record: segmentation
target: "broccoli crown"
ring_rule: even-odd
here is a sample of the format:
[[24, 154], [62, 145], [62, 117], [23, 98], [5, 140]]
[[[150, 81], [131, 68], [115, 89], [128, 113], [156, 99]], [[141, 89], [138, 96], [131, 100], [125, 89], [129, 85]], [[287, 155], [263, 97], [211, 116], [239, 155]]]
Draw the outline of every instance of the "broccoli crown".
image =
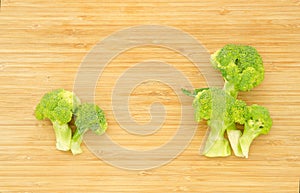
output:
[[67, 91], [63, 89], [58, 89], [47, 93], [43, 96], [41, 100], [37, 106], [35, 110], [35, 117], [39, 120], [41, 120], [47, 118], [51, 120], [53, 122], [57, 122], [60, 124], [64, 124], [68, 123], [72, 119], [72, 115], [78, 105], [79, 103], [80, 105], [80, 100], [77, 98], [73, 92]]
[[262, 58], [254, 47], [243, 45], [239, 45], [229, 44], [212, 54], [211, 59], [213, 66], [221, 72], [225, 80], [233, 84], [237, 90], [246, 91], [250, 90], [261, 83], [264, 77], [264, 68]]
[[104, 112], [98, 106], [93, 104], [86, 103], [81, 105], [80, 105], [75, 112], [76, 117], [75, 124], [79, 133], [83, 134], [89, 129], [90, 129], [95, 133], [99, 135], [104, 133], [107, 128], [107, 124]]
[[246, 116], [245, 131], [248, 132], [247, 130], [251, 130], [251, 134], [252, 133], [256, 136], [260, 135], [261, 134], [267, 134], [269, 131], [272, 125], [272, 119], [270, 116], [268, 109], [262, 106], [258, 105], [254, 104], [256, 105], [247, 106], [247, 112]]
[[195, 98], [193, 102], [193, 105], [195, 109], [195, 117], [197, 121], [201, 121], [202, 119], [207, 120], [223, 120], [223, 122], [229, 125], [229, 124], [233, 122], [233, 118], [232, 117], [233, 115], [232, 110], [235, 103], [235, 98], [234, 98], [228, 94], [223, 90], [218, 88], [209, 88], [198, 93]]

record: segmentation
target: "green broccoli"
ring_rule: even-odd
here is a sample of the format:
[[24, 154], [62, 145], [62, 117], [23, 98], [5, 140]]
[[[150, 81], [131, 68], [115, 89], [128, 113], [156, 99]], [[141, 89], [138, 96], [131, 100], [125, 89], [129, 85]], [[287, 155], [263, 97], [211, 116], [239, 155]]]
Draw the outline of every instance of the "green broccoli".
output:
[[85, 103], [85, 104], [80, 105], [77, 109], [75, 113], [75, 124], [77, 128], [76, 129], [71, 142], [71, 150], [74, 155], [82, 153], [80, 146], [82, 142], [84, 134], [90, 129], [95, 133], [99, 135], [103, 134], [106, 130], [107, 128], [107, 124], [104, 113], [97, 105]]
[[[264, 107], [257, 105], [247, 106], [244, 101], [236, 99], [227, 93], [223, 89], [215, 88], [207, 88], [203, 89], [197, 89], [193, 92], [185, 90], [183, 92], [189, 96], [193, 96], [197, 93], [192, 104], [195, 110], [195, 119], [198, 123], [202, 120], [207, 120], [210, 130], [204, 149], [203, 154], [208, 157], [222, 157], [229, 156], [231, 153], [230, 144], [235, 155], [239, 157], [248, 157], [249, 148], [254, 139], [261, 134], [267, 134], [272, 126], [272, 120], [268, 110]], [[245, 125], [243, 132], [236, 128], [236, 124]], [[229, 141], [224, 136], [226, 130]]]
[[237, 129], [236, 127], [236, 123], [243, 125], [246, 121], [246, 113], [247, 105], [244, 101], [236, 99], [232, 107], [231, 111], [233, 120], [234, 120], [234, 124], [233, 124], [226, 130], [229, 141], [235, 155], [239, 157], [244, 157], [244, 155], [242, 153], [241, 148], [239, 142], [239, 138], [241, 137], [242, 133], [242, 131]]
[[[245, 118], [246, 102], [236, 99], [227, 93], [223, 89], [217, 88], [204, 88], [202, 89], [195, 89], [193, 92], [183, 89], [184, 93], [189, 96], [195, 96], [193, 103], [193, 106], [195, 110], [195, 119], [198, 123], [202, 120], [206, 120], [210, 128], [210, 132], [207, 138], [203, 154], [208, 157], [222, 157], [229, 156], [231, 153], [230, 144], [236, 156], [242, 156], [238, 141], [241, 135], [241, 131], [236, 129], [235, 123], [244, 124], [245, 122]], [[227, 131], [229, 142], [225, 137], [225, 131]]]
[[239, 91], [248, 91], [259, 85], [263, 81], [264, 77], [264, 68], [262, 58], [254, 47], [244, 45], [240, 45], [228, 44], [211, 55], [211, 61], [214, 68], [218, 69], [221, 73], [225, 81], [224, 90], [231, 95], [236, 98]]
[[35, 110], [35, 116], [38, 120], [42, 120], [48, 118], [52, 122], [56, 137], [56, 147], [58, 150], [67, 151], [70, 149], [70, 145], [71, 141], [72, 133], [71, 129], [68, 124], [71, 121], [73, 114], [80, 103], [79, 99], [73, 92], [67, 91], [63, 89], [57, 89], [45, 94], [40, 101]]
[[210, 89], [205, 89], [199, 92], [194, 99], [193, 104], [195, 111], [195, 118], [197, 122], [201, 121], [202, 119], [206, 120], [210, 128], [210, 132], [206, 141], [205, 147], [203, 153], [205, 156], [212, 157], [221, 157], [230, 156], [231, 152], [230, 146], [228, 140], [224, 137], [225, 132], [228, 128], [232, 128], [232, 126], [235, 122], [235, 120], [241, 118], [236, 118], [233, 116], [240, 116], [237, 111], [233, 112], [236, 99], [234, 98], [223, 90], [218, 88], [208, 88]]
[[[206, 120], [211, 129], [204, 148], [203, 155], [210, 157], [221, 157], [230, 155], [231, 150], [229, 144], [229, 142], [236, 156], [241, 157], [248, 157], [248, 153], [250, 145], [253, 139], [259, 135], [267, 133], [272, 125], [272, 121], [266, 108], [257, 105], [247, 106], [244, 101], [236, 99], [239, 91], [248, 91], [259, 85], [264, 80], [264, 68], [262, 59], [255, 48], [249, 46], [228, 44], [211, 55], [212, 66], [220, 71], [225, 81], [223, 89], [209, 88], [202, 88], [191, 91], [182, 89], [183, 93], [189, 96], [195, 97], [193, 102], [193, 106], [195, 110], [195, 117], [196, 121]], [[244, 132], [236, 128], [236, 124], [245, 125]], [[229, 141], [224, 136], [226, 130]]]
[[239, 142], [243, 154], [247, 159], [248, 155], [250, 146], [253, 140], [257, 137], [262, 134], [266, 134], [269, 132], [272, 125], [272, 120], [269, 113], [268, 109], [262, 106], [258, 105], [254, 105], [248, 106], [246, 112], [245, 116], [246, 120], [243, 135], [240, 137]]

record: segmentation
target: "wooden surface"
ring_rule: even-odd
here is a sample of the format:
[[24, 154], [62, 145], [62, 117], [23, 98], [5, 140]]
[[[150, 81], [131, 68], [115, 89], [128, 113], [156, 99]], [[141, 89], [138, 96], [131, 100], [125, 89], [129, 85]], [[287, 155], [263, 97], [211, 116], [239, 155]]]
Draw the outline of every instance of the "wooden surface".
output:
[[[146, 1], [125, 0], [100, 1], [94, 0], [81, 1], [17, 0], [3, 0], [0, 15], [0, 183], [0, 192], [171, 192], [248, 192], [297, 193], [299, 188], [300, 166], [300, 85], [300, 0], [287, 0], [265, 1], [260, 0], [238, 1], [206, 1], [195, 0], [170, 2], [166, 0]], [[84, 153], [78, 156], [56, 150], [54, 134], [49, 121], [36, 121], [33, 115], [34, 108], [43, 94], [52, 89], [59, 88], [72, 89], [77, 70], [84, 57], [98, 41], [118, 30], [140, 24], [170, 25], [189, 33], [204, 45], [210, 53], [228, 43], [250, 44], [256, 47], [261, 54], [265, 63], [266, 73], [264, 82], [250, 93], [243, 93], [239, 96], [250, 104], [257, 103], [268, 107], [274, 120], [274, 125], [269, 135], [259, 137], [252, 145], [249, 159], [239, 159], [234, 157], [211, 159], [199, 155], [199, 148], [206, 129], [205, 123], [201, 123], [192, 141], [182, 154], [166, 165], [155, 169], [143, 171], [131, 171], [119, 169], [104, 163], [83, 146]], [[145, 109], [153, 101], [167, 99], [166, 108], [170, 112], [162, 129], [156, 135], [141, 139], [137, 136], [126, 134], [115, 122], [110, 101], [110, 96], [114, 81], [120, 73], [134, 63], [149, 59], [160, 59], [166, 61], [182, 70], [195, 86], [204, 86], [205, 82], [190, 62], [179, 54], [166, 49], [154, 47], [141, 47], [125, 52], [112, 61], [103, 74], [96, 89], [96, 101], [106, 112], [109, 124], [108, 134], [120, 144], [128, 148], [141, 149], [153, 148], [162, 144], [174, 134], [174, 126], [180, 116], [176, 113], [181, 105], [174, 94], [166, 85], [146, 84], [133, 91], [137, 102], [131, 100], [131, 111], [137, 121], [144, 122], [149, 121], [150, 115]], [[157, 90], [157, 92], [143, 92], [146, 90]]]

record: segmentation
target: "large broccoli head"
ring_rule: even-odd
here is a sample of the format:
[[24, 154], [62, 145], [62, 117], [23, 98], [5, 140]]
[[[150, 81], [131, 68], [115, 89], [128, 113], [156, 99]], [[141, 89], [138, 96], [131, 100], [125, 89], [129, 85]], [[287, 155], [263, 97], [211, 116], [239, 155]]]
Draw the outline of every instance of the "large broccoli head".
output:
[[262, 58], [254, 47], [244, 45], [240, 45], [228, 44], [222, 48], [211, 55], [211, 61], [214, 67], [220, 71], [226, 82], [225, 84], [225, 88], [231, 95], [236, 97], [238, 91], [248, 91], [259, 85], [263, 81], [264, 77], [264, 68]]

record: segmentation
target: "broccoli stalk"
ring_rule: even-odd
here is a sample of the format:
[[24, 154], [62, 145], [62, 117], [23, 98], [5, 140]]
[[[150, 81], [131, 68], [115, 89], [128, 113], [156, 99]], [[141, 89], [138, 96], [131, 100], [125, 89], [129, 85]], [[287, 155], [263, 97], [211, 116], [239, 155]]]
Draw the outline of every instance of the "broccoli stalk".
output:
[[203, 155], [204, 155], [208, 157], [225, 157], [231, 155], [231, 151], [230, 146], [228, 141], [224, 136], [224, 134], [227, 128], [228, 127], [221, 122], [223, 121], [216, 120], [214, 121], [208, 121], [208, 125], [210, 126], [210, 131], [208, 137], [206, 141], [205, 147], [203, 153], [202, 151]]
[[266, 134], [269, 132], [272, 125], [272, 120], [269, 113], [268, 109], [262, 106], [258, 105], [247, 106], [247, 109], [246, 120], [243, 135], [240, 137], [239, 142], [243, 155], [247, 158], [252, 141], [257, 137], [262, 134]]
[[73, 92], [67, 91], [63, 89], [57, 89], [45, 94], [40, 101], [35, 110], [35, 116], [38, 120], [42, 120], [48, 118], [52, 122], [56, 138], [56, 148], [59, 150], [66, 151], [70, 150], [70, 145], [72, 134], [71, 128], [69, 127], [68, 123], [71, 121], [73, 114], [80, 103], [80, 101]]
[[226, 79], [224, 85], [223, 89], [227, 92], [227, 93], [236, 98], [237, 98], [238, 93], [238, 89], [236, 87], [234, 83], [230, 82], [229, 83]]
[[218, 69], [221, 72], [224, 79], [225, 80], [224, 89], [226, 92], [236, 98], [239, 91], [248, 91], [259, 85], [263, 81], [264, 77], [264, 68], [262, 58], [254, 47], [244, 45], [240, 45], [228, 44], [211, 55], [211, 62], [214, 68]]
[[107, 128], [107, 124], [104, 113], [98, 106], [93, 104], [86, 103], [81, 105], [80, 105], [77, 109], [75, 113], [76, 118], [75, 121], [76, 129], [71, 142], [71, 150], [74, 155], [82, 153], [82, 150], [80, 146], [83, 140], [84, 135], [89, 129], [93, 131], [95, 134], [99, 135], [103, 134], [106, 130]]
[[243, 125], [245, 124], [245, 118], [247, 106], [245, 102], [241, 100], [236, 99], [233, 106], [232, 107], [231, 111], [234, 124], [231, 125], [227, 130], [227, 134], [229, 141], [234, 153], [237, 157], [244, 157], [244, 155], [242, 153], [241, 148], [239, 142], [239, 138], [241, 137], [242, 133], [242, 131], [237, 129], [236, 127], [236, 123]]
[[83, 137], [85, 133], [88, 130], [86, 130], [82, 133], [78, 130], [80, 129], [76, 129], [72, 138], [71, 143], [71, 151], [73, 155], [80, 154], [82, 153], [82, 151], [81, 147], [80, 147], [83, 140]]
[[234, 124], [233, 126], [232, 124], [232, 127], [228, 128], [227, 131], [227, 135], [232, 149], [235, 155], [235, 156], [240, 157], [244, 157], [244, 156], [241, 149], [240, 145], [239, 140], [242, 135], [242, 131], [237, 129]]
[[56, 148], [59, 150], [66, 151], [70, 150], [70, 147], [72, 135], [72, 131], [68, 124], [61, 124], [57, 121], [54, 121], [53, 124], [53, 126], [56, 138]]

